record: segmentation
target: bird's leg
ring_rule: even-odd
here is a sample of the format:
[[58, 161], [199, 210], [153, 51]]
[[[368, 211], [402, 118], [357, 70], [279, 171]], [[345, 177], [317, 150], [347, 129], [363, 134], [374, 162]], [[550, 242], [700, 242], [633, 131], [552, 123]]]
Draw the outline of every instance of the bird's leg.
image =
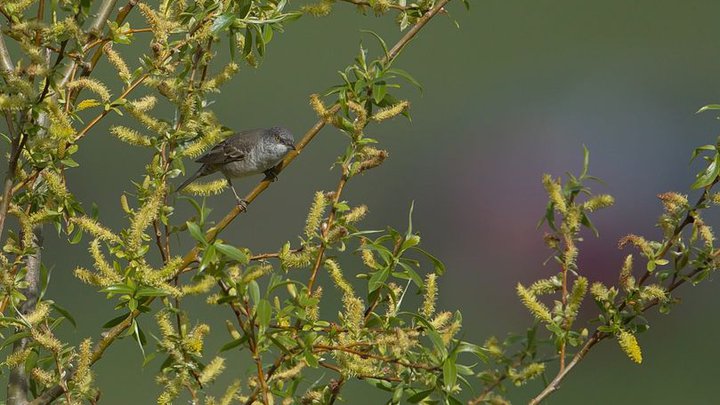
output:
[[275, 168], [276, 167], [274, 167], [264, 171], [265, 177], [266, 175], [265, 179], [271, 181], [269, 182], [273, 182], [276, 181], [278, 177], [278, 173]]
[[234, 195], [238, 205], [241, 206], [243, 211], [247, 211], [248, 202], [239, 197], [238, 193], [235, 190], [230, 178], [227, 175], [226, 178]]

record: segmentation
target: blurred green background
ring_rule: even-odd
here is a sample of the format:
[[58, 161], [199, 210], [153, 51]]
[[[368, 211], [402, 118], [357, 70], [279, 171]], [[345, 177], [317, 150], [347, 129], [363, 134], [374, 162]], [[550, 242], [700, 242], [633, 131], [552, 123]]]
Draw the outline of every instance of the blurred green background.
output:
[[[353, 204], [366, 203], [372, 211], [364, 224], [371, 229], [390, 225], [404, 230], [410, 203], [415, 200], [415, 226], [422, 234], [424, 247], [444, 261], [449, 269], [440, 286], [440, 308], [463, 311], [465, 339], [482, 343], [487, 336], [521, 332], [533, 321], [514, 294], [514, 285], [549, 275], [557, 269], [541, 265], [548, 255], [536, 224], [544, 210], [545, 196], [539, 181], [543, 172], [555, 175], [580, 170], [583, 144], [591, 150], [591, 173], [608, 182], [593, 189], [616, 196], [616, 206], [594, 216], [602, 238], [587, 237], [581, 246], [580, 269], [593, 280], [615, 281], [624, 253], [617, 248], [617, 240], [628, 232], [659, 238], [655, 222], [661, 210], [655, 195], [668, 190], [687, 192], [695, 167], [687, 163], [693, 146], [714, 142], [719, 126], [712, 113], [696, 115], [698, 107], [718, 101], [720, 62], [720, 2], [712, 1], [615, 0], [598, 2], [560, 0], [472, 1], [470, 12], [451, 2], [450, 15], [435, 18], [395, 62], [425, 85], [423, 96], [409, 86], [400, 93], [412, 101], [412, 122], [400, 118], [368, 130], [392, 155], [385, 165], [352, 182], [345, 197]], [[645, 360], [641, 367], [629, 361], [613, 342], [602, 342], [573, 372], [548, 404], [717, 404], [716, 374], [720, 334], [717, 285], [711, 280], [697, 287], [685, 286], [676, 293], [684, 301], [668, 315], [648, 314], [652, 329], [639, 337]], [[372, 29], [382, 34], [390, 45], [401, 36], [390, 18], [363, 16], [343, 2], [329, 18], [303, 17], [274, 38], [259, 70], [244, 68], [212, 106], [225, 125], [237, 129], [285, 125], [299, 137], [317, 120], [308, 103], [308, 95], [340, 82], [336, 71], [351, 63], [361, 40], [376, 53], [374, 40], [359, 30]], [[264, 195], [223, 234], [226, 240], [259, 252], [276, 250], [286, 241], [296, 241], [314, 190], [334, 188], [339, 174], [329, 167], [345, 144], [342, 134], [327, 128]], [[69, 186], [87, 207], [96, 202], [103, 222], [116, 229], [125, 224], [118, 198], [141, 176], [148, 155], [113, 138], [107, 131], [110, 119], [86, 137], [77, 159], [83, 168], [70, 171]], [[49, 296], [73, 312], [80, 325], [65, 336], [73, 342], [99, 334], [101, 324], [117, 314], [95, 289], [81, 284], [71, 274], [76, 265], [87, 265], [86, 242], [70, 247], [47, 229], [45, 263], [54, 268]], [[160, 389], [152, 382], [159, 360], [142, 369], [142, 356], [130, 338], [114, 344], [95, 369], [104, 404], [153, 403]], [[214, 311], [199, 300], [192, 308], [197, 319], [210, 323], [216, 337], [206, 349], [209, 356], [228, 340], [223, 324], [230, 311]], [[380, 404], [387, 398], [358, 381], [343, 395], [347, 404]], [[216, 220], [231, 208], [233, 199], [230, 192], [209, 199]], [[510, 394], [512, 402], [523, 403], [542, 388], [538, 381]], [[251, 373], [246, 362], [232, 362], [222, 381]], [[190, 212], [187, 203], [179, 202], [178, 223]], [[258, 179], [235, 182], [239, 190], [249, 190]], [[98, 77], [114, 78], [113, 70], [103, 64]], [[134, 52], [126, 47], [115, 47], [126, 56]], [[593, 315], [594, 306], [587, 301], [585, 308]]]

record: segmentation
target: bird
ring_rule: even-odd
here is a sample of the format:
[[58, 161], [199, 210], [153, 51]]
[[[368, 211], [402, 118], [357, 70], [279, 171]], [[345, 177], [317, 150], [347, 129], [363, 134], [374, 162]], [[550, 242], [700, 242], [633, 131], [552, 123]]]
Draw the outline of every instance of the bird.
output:
[[252, 129], [240, 131], [220, 142], [209, 151], [194, 162], [203, 163], [199, 169], [176, 189], [177, 193], [197, 179], [219, 171], [225, 176], [238, 204], [246, 210], [247, 202], [240, 198], [233, 186], [231, 178], [240, 178], [262, 173], [273, 182], [277, 179], [277, 173], [272, 169], [292, 150], [296, 150], [292, 133], [287, 129], [280, 127], [274, 127], [266, 129]]

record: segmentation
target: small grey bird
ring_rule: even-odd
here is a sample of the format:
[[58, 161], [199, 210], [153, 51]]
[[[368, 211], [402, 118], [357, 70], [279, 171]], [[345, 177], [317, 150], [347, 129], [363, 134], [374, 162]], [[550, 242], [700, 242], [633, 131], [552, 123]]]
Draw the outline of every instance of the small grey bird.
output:
[[247, 203], [239, 197], [231, 182], [231, 178], [239, 178], [261, 173], [274, 182], [277, 176], [273, 169], [290, 150], [295, 150], [293, 135], [289, 130], [279, 127], [274, 127], [267, 129], [254, 129], [241, 131], [229, 137], [216, 145], [207, 153], [195, 161], [203, 165], [189, 178], [177, 188], [178, 192], [197, 179], [219, 171], [225, 176], [239, 205], [246, 207]]

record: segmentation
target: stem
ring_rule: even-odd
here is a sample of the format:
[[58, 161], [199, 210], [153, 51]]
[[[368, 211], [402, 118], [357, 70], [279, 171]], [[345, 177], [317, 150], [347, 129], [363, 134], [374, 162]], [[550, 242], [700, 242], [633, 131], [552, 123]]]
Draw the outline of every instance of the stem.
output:
[[606, 337], [608, 336], [600, 332], [596, 331], [592, 336], [575, 355], [571, 361], [566, 366], [563, 370], [559, 371], [553, 380], [547, 385], [543, 391], [531, 400], [528, 404], [533, 405], [539, 404], [543, 400], [558, 389], [561, 382], [565, 377], [585, 356], [592, 347]]
[[[41, 227], [34, 227], [33, 232], [32, 245], [33, 253], [29, 254], [26, 259], [26, 267], [27, 271], [24, 279], [28, 285], [22, 292], [26, 297], [26, 300], [22, 303], [19, 309], [20, 314], [24, 316], [34, 311], [39, 297], [41, 257], [41, 251], [43, 243]], [[25, 364], [23, 362], [10, 371], [9, 381], [7, 388], [7, 405], [24, 405], [28, 404], [28, 390], [29, 386], [28, 377], [25, 371]], [[13, 344], [12, 352], [15, 353], [26, 349], [32, 339], [24, 338], [17, 341]]]
[[[3, 189], [2, 200], [0, 203], [0, 241], [1, 239], [5, 221], [10, 202], [17, 164], [24, 139], [21, 139], [21, 135], [17, 135], [13, 123], [14, 118], [12, 112], [6, 111], [4, 114], [8, 129], [8, 134], [12, 139], [10, 154], [10, 158], [5, 178], [3, 184]], [[4, 36], [0, 34], [0, 72], [4, 74], [9, 74], [14, 70], [14, 66], [4, 40]]]
[[321, 238], [323, 241], [318, 250], [316, 261], [313, 267], [308, 285], [308, 295], [312, 294], [313, 287], [320, 267], [323, 262], [324, 254], [327, 244], [326, 239], [332, 227], [336, 214], [336, 210], [335, 208], [339, 200], [345, 185], [348, 179], [347, 171], [343, 166], [343, 173], [334, 194], [331, 210], [327, 220], [324, 225], [324, 229]]

